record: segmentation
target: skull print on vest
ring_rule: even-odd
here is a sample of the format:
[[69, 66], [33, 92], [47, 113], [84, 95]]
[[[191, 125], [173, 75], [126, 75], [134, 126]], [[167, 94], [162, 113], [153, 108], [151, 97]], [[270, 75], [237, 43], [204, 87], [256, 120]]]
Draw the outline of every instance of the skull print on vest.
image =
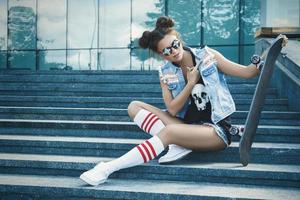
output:
[[206, 105], [209, 101], [209, 96], [208, 98], [207, 90], [203, 84], [196, 84], [192, 90], [192, 96], [196, 105], [198, 110], [204, 110], [206, 109]]

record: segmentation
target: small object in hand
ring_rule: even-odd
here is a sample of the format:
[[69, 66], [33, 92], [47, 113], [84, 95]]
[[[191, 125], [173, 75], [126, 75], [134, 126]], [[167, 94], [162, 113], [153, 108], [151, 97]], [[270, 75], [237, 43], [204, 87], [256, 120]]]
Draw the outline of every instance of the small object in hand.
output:
[[187, 68], [190, 73], [193, 69], [193, 67], [187, 67]]

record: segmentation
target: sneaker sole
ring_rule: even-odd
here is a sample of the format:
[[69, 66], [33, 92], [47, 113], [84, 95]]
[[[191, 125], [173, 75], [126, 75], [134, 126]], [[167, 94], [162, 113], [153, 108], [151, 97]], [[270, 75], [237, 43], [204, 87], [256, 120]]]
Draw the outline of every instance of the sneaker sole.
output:
[[89, 185], [96, 186], [105, 182], [106, 180], [107, 179], [103, 180], [97, 182], [93, 181], [84, 175], [82, 174], [80, 177], [80, 179], [89, 184]]
[[182, 153], [177, 155], [174, 157], [167, 159], [159, 159], [158, 162], [160, 164], [168, 163], [180, 160], [181, 159], [182, 159], [192, 152], [193, 151], [186, 151]]

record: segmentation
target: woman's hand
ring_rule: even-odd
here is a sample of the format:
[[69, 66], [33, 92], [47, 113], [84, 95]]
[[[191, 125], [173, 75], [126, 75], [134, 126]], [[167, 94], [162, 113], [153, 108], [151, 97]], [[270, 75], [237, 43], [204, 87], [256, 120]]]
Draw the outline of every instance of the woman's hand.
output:
[[282, 47], [286, 46], [288, 42], [288, 37], [287, 39], [286, 35], [279, 34], [281, 35], [279, 36], [283, 38]]
[[188, 84], [195, 85], [198, 81], [200, 77], [199, 71], [198, 71], [197, 67], [187, 67], [188, 71], [187, 72], [187, 78]]

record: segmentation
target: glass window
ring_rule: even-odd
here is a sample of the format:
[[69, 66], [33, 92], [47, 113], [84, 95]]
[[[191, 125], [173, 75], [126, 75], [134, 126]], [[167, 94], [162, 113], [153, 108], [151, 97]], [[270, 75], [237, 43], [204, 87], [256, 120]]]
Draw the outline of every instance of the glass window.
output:
[[156, 0], [148, 1], [150, 0], [133, 0], [132, 3], [132, 37], [133, 43], [135, 47], [138, 47], [138, 40], [142, 35], [143, 32], [147, 30], [152, 30], [155, 28], [155, 24], [158, 17], [164, 15], [165, 9], [165, 5], [164, 1]]
[[201, 6], [201, 0], [192, 0], [188, 1], [182, 0], [179, 1], [175, 0], [170, 0], [169, 3], [169, 14], [175, 21], [175, 26], [176, 30], [180, 33], [183, 40], [187, 45], [200, 45], [201, 33], [201, 14], [200, 10]]
[[8, 56], [10, 57], [8, 58], [9, 64], [9, 68], [14, 69], [29, 69], [34, 70], [36, 65], [35, 66], [36, 60], [36, 56], [35, 51], [11, 51]]
[[0, 50], [7, 50], [7, 0], [0, 0]]
[[7, 67], [6, 60], [7, 62], [7, 55], [6, 51], [0, 51], [0, 69], [6, 69]]
[[134, 49], [131, 51], [132, 65], [131, 69], [134, 70], [157, 70], [159, 66], [163, 65], [163, 61], [161, 57], [154, 53], [148, 50], [137, 48], [139, 49]]
[[130, 50], [128, 49], [100, 49], [98, 53], [99, 55], [99, 69], [102, 70], [129, 70], [130, 68]]
[[66, 49], [66, 0], [43, 0], [38, 2], [38, 18], [37, 22], [38, 36], [38, 49]]
[[9, 49], [35, 49], [36, 45], [36, 0], [21, 0], [23, 1], [15, 0], [10, 0], [9, 3], [8, 29], [9, 31]]
[[99, 45], [101, 48], [106, 47], [128, 47], [130, 44], [130, 15], [131, 17], [130, 10], [130, 0], [100, 0], [99, 11], [99, 32], [100, 30], [99, 37]]
[[39, 51], [38, 55], [39, 57], [39, 70], [62, 70], [66, 69], [66, 51], [64, 50], [48, 50], [46, 51]]
[[254, 36], [257, 29], [258, 28], [260, 27], [260, 0], [255, 0], [251, 1], [241, 1], [243, 2], [242, 9], [242, 14], [241, 18], [242, 26], [242, 43], [245, 44], [253, 44], [254, 42]]
[[242, 47], [243, 49], [243, 53], [242, 57], [243, 55], [243, 61], [242, 59], [241, 64], [248, 65], [250, 64], [250, 60], [251, 56], [255, 53], [255, 50], [254, 46], [246, 46]]
[[218, 51], [224, 56], [228, 59], [234, 62], [238, 63], [239, 59], [238, 58], [238, 47], [235, 46], [231, 47], [226, 46], [224, 47], [210, 47]]
[[67, 67], [67, 69], [72, 70], [97, 70], [97, 50], [68, 50]]
[[68, 2], [68, 48], [97, 48], [98, 24], [98, 11], [97, 6], [98, 0], [84, 0], [86, 1], [78, 0], [72, 0]]
[[238, 7], [239, 3], [238, 0], [203, 0], [203, 7], [204, 5], [203, 13], [203, 17], [204, 22], [203, 26], [204, 30], [204, 44], [211, 45], [211, 44], [216, 45], [234, 44], [238, 44], [238, 17], [239, 19], [238, 11]]

